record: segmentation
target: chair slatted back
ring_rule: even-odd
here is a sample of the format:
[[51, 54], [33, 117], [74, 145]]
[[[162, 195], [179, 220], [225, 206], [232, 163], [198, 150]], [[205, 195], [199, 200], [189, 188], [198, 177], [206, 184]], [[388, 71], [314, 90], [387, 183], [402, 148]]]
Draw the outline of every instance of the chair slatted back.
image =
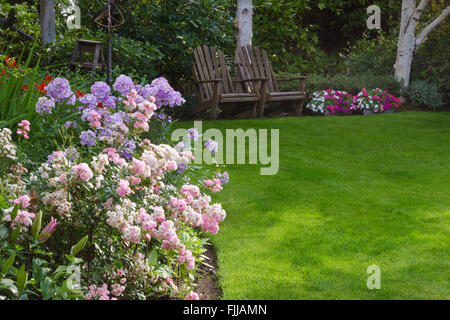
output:
[[[270, 62], [266, 51], [256, 46], [247, 45], [249, 46], [240, 47], [238, 50], [238, 55], [240, 60], [240, 64], [238, 67], [238, 72], [241, 79], [262, 78], [268, 78], [267, 92], [281, 92], [278, 85]], [[253, 90], [253, 83], [248, 84]]]
[[[217, 49], [211, 46], [203, 45], [194, 49], [194, 61], [193, 67], [194, 81], [198, 82], [202, 81], [218, 79], [222, 80], [219, 93], [233, 93], [233, 88], [230, 75], [226, 65], [223, 51]], [[212, 100], [214, 83], [210, 82], [208, 83], [203, 83], [199, 84], [200, 92], [204, 101]]]

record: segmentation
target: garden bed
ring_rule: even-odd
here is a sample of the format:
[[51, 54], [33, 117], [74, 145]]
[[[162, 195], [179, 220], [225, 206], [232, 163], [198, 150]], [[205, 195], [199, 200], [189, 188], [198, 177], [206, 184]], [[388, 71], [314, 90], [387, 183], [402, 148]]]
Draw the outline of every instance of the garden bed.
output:
[[218, 270], [217, 257], [216, 250], [214, 246], [210, 244], [205, 246], [207, 251], [203, 254], [209, 258], [205, 261], [209, 266], [202, 264], [200, 266], [195, 285], [196, 291], [199, 295], [200, 300], [219, 300], [222, 296], [222, 290], [221, 290], [218, 278]]
[[[97, 300], [137, 299], [141, 300], [162, 298], [196, 300], [200, 297], [193, 289], [197, 286], [208, 300], [219, 296], [213, 274], [217, 267], [213, 250], [205, 248], [210, 235], [216, 234], [227, 213], [219, 203], [212, 203], [211, 195], [222, 190], [230, 177], [218, 167], [213, 170], [192, 165], [195, 156], [187, 144], [200, 137], [194, 128], [186, 132], [183, 141], [177, 144], [170, 140], [172, 120], [168, 114], [171, 108], [182, 104], [185, 100], [161, 77], [148, 84], [138, 84], [126, 75], [118, 76], [112, 87], [101, 81], [93, 83], [89, 92], [74, 91], [67, 79], [48, 76], [40, 87], [28, 82], [26, 78], [11, 74], [3, 84], [2, 93], [8, 102], [23, 98], [27, 103], [6, 106], [6, 111], [15, 113], [20, 121], [13, 119], [2, 123], [9, 127], [0, 128], [0, 283], [0, 299], [76, 299]], [[217, 143], [211, 139], [203, 145], [212, 153], [217, 152]], [[20, 74], [22, 70], [18, 67], [13, 70]]]

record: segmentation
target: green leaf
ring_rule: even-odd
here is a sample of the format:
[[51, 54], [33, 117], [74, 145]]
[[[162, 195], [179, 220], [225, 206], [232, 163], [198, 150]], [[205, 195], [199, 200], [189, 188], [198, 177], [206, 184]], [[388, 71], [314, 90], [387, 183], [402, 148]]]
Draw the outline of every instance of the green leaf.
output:
[[155, 271], [158, 275], [164, 278], [168, 278], [172, 277], [173, 273], [173, 270], [169, 267], [166, 265], [162, 265], [156, 270]]
[[15, 259], [15, 254], [12, 254], [9, 258], [5, 263], [1, 271], [2, 275], [6, 275], [8, 273], [12, 266]]
[[87, 242], [88, 238], [87, 234], [86, 236], [81, 239], [76, 245], [72, 247], [71, 251], [71, 255], [75, 256], [76, 255], [84, 248]]
[[148, 265], [151, 266], [152, 266], [156, 265], [158, 257], [157, 254], [156, 249], [153, 249], [150, 253], [148, 259]]
[[0, 280], [0, 288], [4, 288], [9, 290], [15, 295], [19, 294], [18, 293], [18, 290], [14, 283], [14, 281], [10, 279], [4, 279]]
[[39, 212], [35, 218], [32, 227], [32, 237], [36, 239], [41, 229], [42, 221], [42, 211], [39, 211]]
[[19, 235], [20, 231], [20, 227], [17, 227], [12, 233], [10, 238], [10, 242], [11, 244], [16, 241], [16, 240]]
[[17, 287], [20, 293], [21, 292], [24, 290], [24, 289], [27, 283], [28, 278], [28, 274], [25, 270], [25, 264], [23, 264], [20, 268], [17, 274]]
[[0, 225], [0, 239], [3, 240], [7, 238], [9, 234], [9, 230], [6, 226], [2, 225], [1, 227]]
[[180, 239], [182, 242], [183, 243], [190, 243], [190, 237], [188, 233], [184, 232], [183, 232], [180, 237]]
[[13, 209], [10, 215], [11, 219], [11, 221], [12, 223], [15, 219], [18, 213], [19, 206], [17, 204]]

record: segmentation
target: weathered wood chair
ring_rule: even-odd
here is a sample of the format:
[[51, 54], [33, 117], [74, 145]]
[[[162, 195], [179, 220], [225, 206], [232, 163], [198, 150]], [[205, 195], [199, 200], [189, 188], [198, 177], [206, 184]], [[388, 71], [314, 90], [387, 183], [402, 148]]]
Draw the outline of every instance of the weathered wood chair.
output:
[[[240, 62], [237, 66], [238, 76], [241, 80], [252, 78], [268, 78], [267, 88], [265, 102], [271, 103], [286, 102], [292, 102], [295, 107], [295, 115], [301, 115], [304, 102], [306, 98], [305, 83], [306, 76], [290, 78], [277, 79], [274, 73], [266, 51], [256, 46], [249, 45], [238, 49], [238, 54]], [[278, 83], [280, 81], [293, 81], [298, 79], [298, 91], [286, 92], [281, 92]], [[264, 108], [260, 108], [258, 113], [258, 117], [262, 117], [264, 113]], [[249, 90], [253, 90], [252, 83], [245, 87]]]
[[[245, 79], [232, 81], [228, 70], [225, 61], [224, 53], [214, 47], [204, 45], [194, 49], [194, 63], [192, 68], [195, 84], [198, 92], [199, 104], [188, 113], [192, 115], [211, 108], [209, 119], [213, 120], [217, 118], [218, 105], [225, 105], [246, 103], [251, 105], [252, 109], [251, 113], [252, 117], [256, 117], [257, 113], [257, 108], [263, 108], [267, 83], [267, 79], [260, 77], [249, 77]], [[243, 83], [252, 83], [251, 89], [244, 92], [239, 92], [232, 86]], [[245, 111], [241, 106], [237, 111]]]

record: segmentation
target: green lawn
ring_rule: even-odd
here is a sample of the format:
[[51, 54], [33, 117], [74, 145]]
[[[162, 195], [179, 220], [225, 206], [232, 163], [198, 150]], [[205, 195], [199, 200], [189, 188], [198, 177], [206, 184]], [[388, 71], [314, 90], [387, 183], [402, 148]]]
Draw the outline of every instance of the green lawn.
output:
[[[227, 218], [213, 241], [218, 250], [219, 274], [224, 299], [450, 299], [450, 113], [407, 112], [383, 115], [342, 117], [295, 117], [271, 119], [202, 122], [204, 128], [280, 129], [280, 169], [278, 175], [261, 177], [258, 165], [240, 165], [228, 166], [231, 179], [215, 200], [222, 203], [227, 212]], [[367, 275], [366, 270], [371, 264], [381, 267], [381, 290], [369, 290], [366, 285]], [[181, 126], [190, 127], [193, 122], [183, 122]]]

